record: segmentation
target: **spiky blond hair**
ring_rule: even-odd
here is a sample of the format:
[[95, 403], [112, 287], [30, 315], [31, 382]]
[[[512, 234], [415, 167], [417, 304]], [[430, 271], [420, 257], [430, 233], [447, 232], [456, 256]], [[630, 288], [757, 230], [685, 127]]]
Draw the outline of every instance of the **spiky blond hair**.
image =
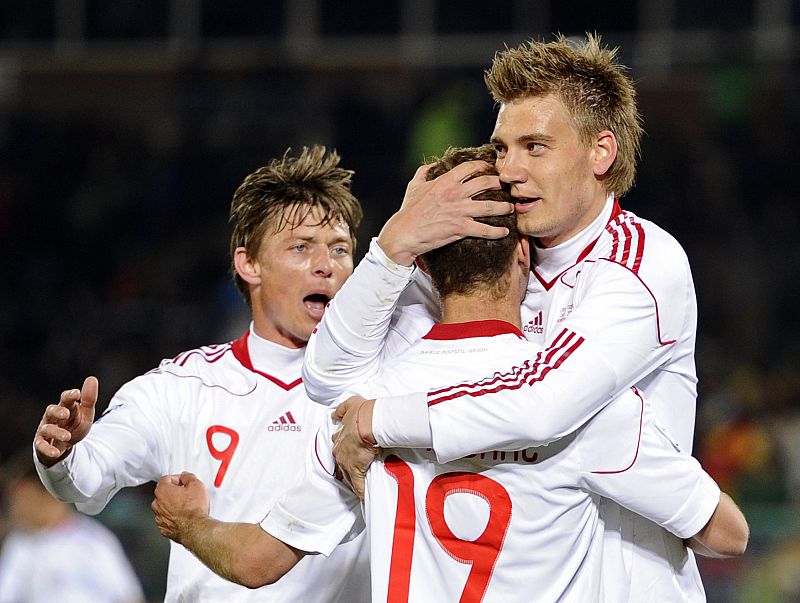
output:
[[606, 189], [621, 197], [633, 186], [642, 133], [641, 119], [636, 104], [636, 92], [632, 81], [625, 73], [627, 68], [616, 62], [618, 49], [601, 46], [600, 35], [586, 33], [586, 41], [574, 41], [559, 34], [553, 42], [530, 41], [519, 46], [498, 52], [484, 77], [487, 86], [496, 102], [505, 103], [527, 97], [554, 94], [560, 99], [570, 114], [581, 141], [588, 146], [599, 131], [610, 130], [616, 138], [618, 149], [616, 159], [606, 174]]

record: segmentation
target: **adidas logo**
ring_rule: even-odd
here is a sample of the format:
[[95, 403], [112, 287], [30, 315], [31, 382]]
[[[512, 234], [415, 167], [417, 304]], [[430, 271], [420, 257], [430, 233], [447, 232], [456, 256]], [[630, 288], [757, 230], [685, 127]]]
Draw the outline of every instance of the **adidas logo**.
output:
[[272, 424], [268, 426], [267, 430], [271, 432], [285, 432], [289, 431], [294, 432], [300, 432], [303, 428], [296, 421], [290, 411], [288, 411], [275, 420]]
[[537, 334], [543, 334], [543, 317], [541, 309], [534, 319], [523, 325], [523, 332]]

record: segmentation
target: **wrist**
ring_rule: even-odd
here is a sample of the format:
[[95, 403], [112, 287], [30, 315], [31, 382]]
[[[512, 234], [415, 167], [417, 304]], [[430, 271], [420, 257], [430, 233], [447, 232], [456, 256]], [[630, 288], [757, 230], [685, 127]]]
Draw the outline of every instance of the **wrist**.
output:
[[404, 243], [402, 236], [397, 236], [392, 232], [393, 222], [393, 216], [387, 222], [381, 230], [378, 236], [377, 241], [378, 245], [388, 259], [397, 264], [406, 267], [411, 267], [416, 259], [417, 254], [410, 250]]
[[365, 400], [359, 407], [356, 413], [356, 430], [359, 437], [364, 444], [370, 447], [378, 447], [372, 428], [372, 421], [374, 404], [374, 400]]
[[383, 240], [379, 235], [378, 240], [378, 244], [388, 259], [397, 264], [406, 267], [411, 267], [414, 263], [416, 259], [416, 255], [405, 250], [400, 245], [394, 245], [391, 241]]

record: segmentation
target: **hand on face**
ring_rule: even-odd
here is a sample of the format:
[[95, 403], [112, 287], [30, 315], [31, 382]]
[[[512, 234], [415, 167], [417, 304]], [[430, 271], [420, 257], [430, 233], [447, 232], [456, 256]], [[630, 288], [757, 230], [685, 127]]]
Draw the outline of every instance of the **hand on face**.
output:
[[155, 515], [155, 521], [162, 535], [179, 543], [183, 542], [193, 523], [199, 519], [208, 517], [210, 510], [210, 502], [204, 485], [193, 473], [184, 472], [179, 475], [168, 475], [161, 478], [158, 483], [155, 490], [155, 497], [151, 507]]

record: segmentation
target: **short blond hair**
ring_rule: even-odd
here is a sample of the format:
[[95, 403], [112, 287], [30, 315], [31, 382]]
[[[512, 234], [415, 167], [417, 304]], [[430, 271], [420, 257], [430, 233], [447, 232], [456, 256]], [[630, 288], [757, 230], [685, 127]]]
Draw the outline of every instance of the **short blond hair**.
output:
[[[335, 221], [341, 221], [347, 224], [354, 249], [356, 241], [356, 231], [363, 217], [363, 211], [359, 202], [351, 191], [351, 181], [354, 172], [339, 167], [340, 156], [334, 151], [328, 152], [324, 146], [314, 144], [310, 149], [304, 146], [299, 156], [290, 156], [291, 149], [287, 149], [281, 159], [274, 159], [245, 178], [234, 194], [231, 204], [229, 222], [234, 226], [229, 247], [232, 262], [238, 247], [244, 247], [249, 257], [256, 257], [263, 239], [268, 232], [278, 233], [288, 225], [293, 226], [299, 224], [316, 209], [321, 210], [322, 218], [318, 225], [322, 226]], [[231, 264], [236, 286], [250, 305], [249, 287]]]
[[643, 129], [636, 103], [636, 93], [632, 80], [624, 73], [627, 68], [615, 61], [618, 49], [601, 46], [600, 35], [586, 33], [586, 41], [575, 41], [560, 35], [552, 42], [529, 41], [517, 47], [498, 52], [484, 77], [488, 89], [497, 103], [506, 103], [523, 98], [551, 94], [557, 95], [569, 112], [580, 139], [584, 144], [589, 145], [597, 133], [604, 130], [612, 131], [617, 141], [618, 149], [616, 159], [606, 174], [606, 189], [618, 196], [624, 195], [633, 185]]

